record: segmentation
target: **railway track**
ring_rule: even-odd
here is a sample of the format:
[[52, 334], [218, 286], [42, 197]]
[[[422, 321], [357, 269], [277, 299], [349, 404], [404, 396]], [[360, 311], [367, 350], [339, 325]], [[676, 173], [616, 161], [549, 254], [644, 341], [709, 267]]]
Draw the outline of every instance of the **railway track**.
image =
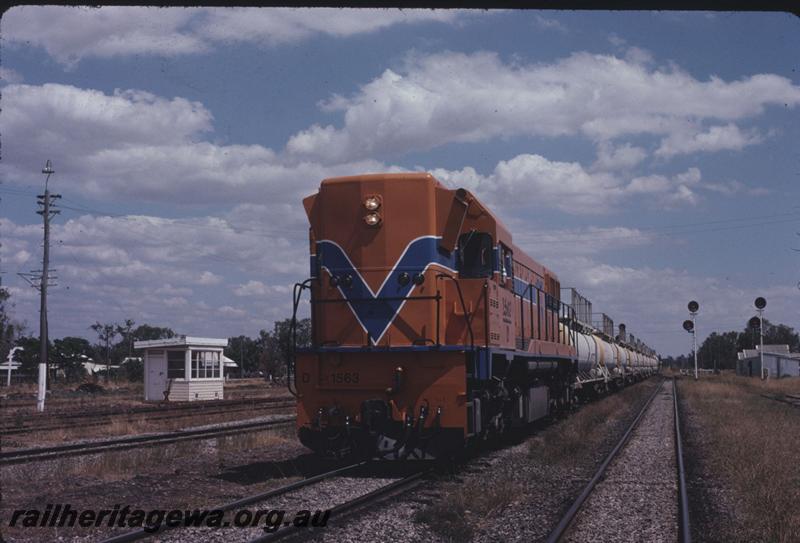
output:
[[98, 412], [86, 411], [19, 417], [10, 420], [7, 415], [0, 425], [0, 436], [16, 435], [34, 432], [56, 431], [62, 429], [73, 428], [76, 424], [82, 427], [101, 426], [119, 420], [133, 422], [146, 415], [146, 421], [172, 420], [179, 418], [202, 416], [211, 416], [266, 408], [275, 409], [294, 407], [297, 403], [292, 399], [282, 397], [253, 400], [224, 400], [198, 404], [180, 404], [172, 406], [144, 406], [125, 409], [121, 408]]
[[[547, 538], [547, 543], [596, 540], [601, 535], [603, 540], [635, 541], [655, 540], [691, 542], [689, 513], [676, 385], [674, 380], [661, 382], [634, 419], [620, 440], [600, 465], [594, 475], [562, 517]], [[640, 426], [640, 422], [645, 419], [649, 422]], [[671, 448], [672, 454], [664, 454]]]
[[[247, 497], [219, 506], [214, 509], [230, 512], [247, 507], [274, 508], [276, 500], [291, 500], [293, 494], [299, 491], [306, 491], [315, 485], [330, 484], [330, 481], [353, 473], [360, 469], [369, 468], [371, 463], [367, 461], [362, 461], [306, 478], [281, 487]], [[330, 511], [329, 520], [340, 521], [350, 514], [415, 488], [422, 483], [429, 470], [420, 470], [387, 483], [367, 492], [363, 492], [350, 499], [342, 501], [333, 507], [326, 506]], [[291, 537], [301, 537], [316, 533], [307, 529], [297, 528], [290, 524], [285, 524], [274, 532], [266, 533], [258, 526], [247, 529], [230, 530], [224, 533], [224, 541], [238, 541], [254, 543], [265, 543]], [[156, 536], [160, 542], [173, 541], [167, 531], [174, 532], [174, 541], [186, 541], [185, 529], [201, 530], [204, 528], [194, 528], [162, 526], [159, 530], [155, 531], [142, 528], [113, 536], [103, 540], [99, 543], [126, 543]], [[198, 537], [196, 533], [188, 537], [195, 541]], [[303, 508], [308, 508], [304, 503]]]
[[72, 456], [94, 454], [161, 445], [185, 441], [206, 439], [293, 425], [295, 416], [287, 416], [282, 418], [266, 421], [245, 422], [243, 423], [151, 434], [129, 436], [118, 438], [45, 447], [41, 447], [0, 452], [0, 466], [56, 459]]
[[800, 394], [760, 394], [762, 397], [773, 400], [800, 408]]

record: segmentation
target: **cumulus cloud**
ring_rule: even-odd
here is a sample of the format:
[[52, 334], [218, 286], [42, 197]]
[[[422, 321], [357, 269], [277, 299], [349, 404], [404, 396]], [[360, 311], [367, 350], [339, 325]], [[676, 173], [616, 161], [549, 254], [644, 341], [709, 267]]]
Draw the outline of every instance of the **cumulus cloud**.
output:
[[[800, 88], [784, 77], [771, 74], [758, 74], [728, 83], [715, 76], [703, 82], [675, 66], [655, 68], [648, 54], [628, 54], [625, 58], [580, 52], [552, 63], [528, 64], [505, 62], [491, 51], [471, 54], [447, 52], [428, 55], [412, 54], [400, 68], [388, 69], [349, 97], [335, 95], [321, 105], [324, 111], [343, 113], [343, 126], [317, 124], [295, 134], [287, 143], [287, 150], [293, 154], [327, 160], [390, 156], [414, 150], [427, 150], [452, 142], [477, 142], [499, 137], [581, 135], [600, 142], [638, 134], [669, 136], [674, 133], [684, 134], [687, 121], [735, 121], [758, 115], [771, 103], [793, 107], [800, 102]], [[733, 144], [735, 137], [728, 128], [700, 137], [694, 148], [702, 150]]]
[[202, 104], [178, 97], [167, 99], [140, 90], [118, 90], [111, 94], [59, 84], [9, 85], [4, 90], [4, 109], [0, 124], [4, 138], [3, 169], [8, 180], [28, 180], [31, 172], [41, 169], [41, 149], [47, 149], [56, 169], [58, 182], [77, 189], [89, 197], [111, 199], [127, 198], [155, 201], [169, 200], [182, 204], [214, 202], [227, 203], [246, 201], [296, 202], [325, 177], [386, 169], [385, 165], [369, 160], [324, 165], [308, 161], [299, 161], [280, 156], [270, 149], [259, 145], [220, 145], [202, 140], [212, 131], [213, 115]]
[[2, 21], [4, 39], [11, 47], [24, 44], [41, 47], [62, 65], [71, 66], [85, 57], [109, 58], [135, 54], [164, 55], [170, 56], [205, 51], [206, 47], [201, 37], [186, 31], [186, 25], [201, 12], [196, 9], [177, 8], [173, 9], [112, 6], [99, 8], [56, 6], [17, 6], [4, 14]]
[[454, 10], [344, 9], [322, 8], [172, 8], [107, 6], [98, 8], [55, 6], [18, 6], [3, 15], [3, 36], [10, 46], [31, 45], [41, 47], [61, 64], [71, 67], [87, 57], [110, 58], [128, 55], [150, 55], [173, 56], [206, 52], [218, 43], [247, 42], [272, 46], [300, 41], [315, 36], [345, 37], [374, 32], [394, 25], [428, 22], [451, 23], [462, 18], [465, 13]]
[[597, 320], [602, 311], [613, 318], [616, 324], [625, 323], [629, 331], [665, 355], [674, 355], [688, 352], [690, 348], [686, 334], [679, 325], [686, 317], [686, 301], [696, 299], [701, 303], [704, 323], [698, 326], [698, 340], [702, 341], [713, 331], [742, 330], [752, 314], [752, 300], [758, 295], [767, 296], [770, 301], [774, 322], [797, 322], [800, 291], [792, 286], [775, 285], [754, 287], [737, 284], [721, 278], [693, 274], [684, 269], [625, 266], [609, 264], [591, 257], [565, 254], [545, 263], [557, 272], [562, 285], [580, 287], [579, 291], [592, 301]]
[[622, 145], [616, 146], [606, 140], [598, 144], [597, 159], [592, 166], [593, 170], [609, 171], [630, 169], [636, 166], [646, 159], [648, 153], [642, 148], [626, 143]]
[[199, 35], [215, 41], [232, 42], [252, 42], [273, 45], [296, 42], [317, 35], [344, 37], [374, 32], [394, 25], [427, 22], [451, 23], [464, 14], [455, 10], [437, 10], [357, 9], [323, 8], [308, 9], [286, 8], [269, 9], [259, 8], [241, 8], [239, 9], [219, 9], [208, 12], [208, 16], [196, 30]]
[[[278, 232], [267, 216], [251, 219], [245, 229], [226, 217], [204, 217], [173, 219], [151, 216], [128, 215], [116, 217], [84, 215], [64, 220], [59, 217], [53, 222], [51, 260], [58, 270], [59, 286], [53, 289], [51, 299], [54, 334], [81, 333], [81, 328], [102, 317], [119, 320], [132, 317], [141, 322], [178, 327], [186, 333], [202, 333], [214, 336], [238, 333], [245, 329], [253, 333], [276, 319], [285, 318], [291, 309], [291, 290], [287, 286], [308, 272], [307, 233], [292, 239], [291, 233]], [[22, 225], [1, 217], [0, 225], [4, 238], [0, 256], [7, 265], [17, 264], [10, 256], [26, 252], [35, 260], [40, 259], [41, 229], [39, 225]], [[15, 317], [31, 321], [36, 319], [37, 300], [24, 289], [15, 289]], [[244, 284], [228, 284], [231, 276], [248, 277]], [[243, 296], [240, 304], [230, 304], [230, 291]], [[230, 214], [234, 218], [238, 212], [235, 208]], [[29, 261], [25, 269], [36, 266]]]
[[551, 161], [539, 155], [523, 154], [506, 161], [501, 161], [489, 175], [481, 175], [469, 166], [459, 171], [435, 169], [430, 172], [450, 185], [467, 187], [492, 206], [508, 210], [538, 208], [556, 208], [571, 214], [606, 214], [612, 212], [619, 203], [626, 199], [646, 194], [652, 203], [672, 205], [697, 203], [698, 197], [693, 189], [700, 184], [702, 175], [698, 168], [690, 168], [686, 172], [673, 176], [653, 175], [634, 178], [627, 182], [623, 177], [606, 172], [590, 172], [577, 162]]
[[698, 152], [712, 152], [724, 150], [740, 150], [747, 146], [763, 142], [763, 138], [756, 130], [744, 131], [734, 124], [730, 123], [726, 125], [714, 126], [705, 131], [698, 131], [691, 133], [677, 131], [663, 139], [655, 154], [662, 157], [669, 157], [680, 154], [688, 154]]

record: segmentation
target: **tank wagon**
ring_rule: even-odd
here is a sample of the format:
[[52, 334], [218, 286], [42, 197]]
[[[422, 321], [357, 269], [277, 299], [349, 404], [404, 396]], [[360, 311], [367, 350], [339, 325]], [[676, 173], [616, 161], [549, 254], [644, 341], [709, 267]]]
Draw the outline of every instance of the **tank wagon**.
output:
[[[318, 193], [302, 200], [310, 225], [310, 278], [295, 285], [292, 339], [288, 369], [290, 391], [297, 396], [297, 422], [300, 441], [317, 453], [336, 456], [354, 453], [393, 459], [441, 457], [473, 440], [488, 439], [533, 422], [575, 402], [579, 395], [598, 393], [657, 371], [656, 353], [625, 335], [593, 327], [589, 318], [579, 319], [573, 306], [562, 301], [558, 275], [518, 249], [510, 233], [485, 205], [466, 189], [449, 190], [428, 173], [406, 173], [333, 178], [322, 181]], [[311, 305], [312, 347], [296, 348], [296, 313], [306, 292]], [[573, 290], [573, 301], [586, 301]]]

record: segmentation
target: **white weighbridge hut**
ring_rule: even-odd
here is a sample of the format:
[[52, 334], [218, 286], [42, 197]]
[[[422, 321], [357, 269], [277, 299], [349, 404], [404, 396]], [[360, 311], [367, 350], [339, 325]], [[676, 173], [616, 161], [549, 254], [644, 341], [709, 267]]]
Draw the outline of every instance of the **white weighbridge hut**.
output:
[[189, 401], [223, 399], [223, 349], [229, 344], [227, 339], [206, 338], [180, 336], [172, 338], [156, 340], [138, 341], [134, 342], [134, 349], [144, 349], [144, 382], [145, 400]]

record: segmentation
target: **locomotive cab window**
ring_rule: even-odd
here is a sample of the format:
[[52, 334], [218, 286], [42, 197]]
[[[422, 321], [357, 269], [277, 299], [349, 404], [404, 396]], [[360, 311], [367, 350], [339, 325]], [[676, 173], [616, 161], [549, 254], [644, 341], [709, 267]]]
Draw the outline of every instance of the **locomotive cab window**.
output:
[[463, 278], [473, 278], [488, 277], [492, 275], [493, 243], [491, 234], [474, 231], [460, 235], [458, 243], [459, 253], [459, 275]]
[[513, 256], [511, 250], [503, 245], [499, 245], [499, 262], [502, 282], [510, 278], [513, 278]]

